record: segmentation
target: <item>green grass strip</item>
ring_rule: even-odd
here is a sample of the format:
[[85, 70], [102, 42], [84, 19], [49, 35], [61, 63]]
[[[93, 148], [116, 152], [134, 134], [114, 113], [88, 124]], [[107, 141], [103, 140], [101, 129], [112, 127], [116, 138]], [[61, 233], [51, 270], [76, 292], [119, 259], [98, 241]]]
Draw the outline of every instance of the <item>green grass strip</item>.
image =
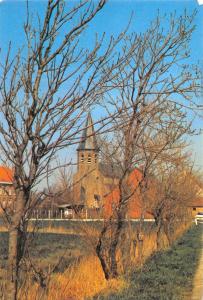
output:
[[94, 299], [104, 299], [113, 300], [117, 299], [136, 300], [174, 300], [191, 299], [191, 294], [193, 286], [193, 280], [200, 256], [201, 250], [203, 246], [202, 243], [203, 225], [196, 226], [192, 226], [169, 250], [158, 252], [148, 259], [142, 269], [134, 272], [131, 275], [128, 279], [130, 283], [128, 288], [124, 290], [119, 294], [113, 294], [105, 298], [102, 296], [98, 296]]

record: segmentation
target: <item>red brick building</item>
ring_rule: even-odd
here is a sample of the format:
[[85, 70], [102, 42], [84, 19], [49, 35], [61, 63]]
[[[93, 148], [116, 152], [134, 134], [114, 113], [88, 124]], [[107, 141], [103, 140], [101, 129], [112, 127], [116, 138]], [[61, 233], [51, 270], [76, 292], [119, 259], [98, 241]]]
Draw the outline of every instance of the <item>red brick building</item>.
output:
[[13, 186], [13, 171], [9, 168], [5, 166], [0, 166], [0, 211], [1, 213], [3, 208], [4, 209], [11, 206], [13, 202], [15, 194]]
[[[142, 199], [142, 196], [139, 191], [139, 186], [138, 188], [139, 183], [142, 179], [142, 172], [138, 169], [134, 169], [130, 174], [127, 180], [126, 186], [127, 185], [131, 194], [132, 194], [128, 201], [127, 209], [126, 213], [126, 217], [132, 219], [138, 219], [142, 217], [145, 219], [152, 219], [153, 217], [152, 213], [148, 210], [144, 202], [144, 199]], [[104, 212], [104, 216], [108, 218], [112, 215], [117, 206], [119, 202], [120, 196], [120, 192], [119, 187], [117, 187], [105, 197]]]

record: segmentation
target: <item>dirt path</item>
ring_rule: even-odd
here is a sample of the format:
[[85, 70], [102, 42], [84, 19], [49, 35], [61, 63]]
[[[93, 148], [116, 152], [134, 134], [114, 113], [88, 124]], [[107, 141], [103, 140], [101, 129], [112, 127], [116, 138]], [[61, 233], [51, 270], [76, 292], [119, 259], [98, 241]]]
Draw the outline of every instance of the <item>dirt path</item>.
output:
[[[190, 300], [203, 300], [203, 246], [202, 248], [201, 255], [199, 263], [194, 279], [194, 286], [192, 295], [192, 299]], [[203, 233], [202, 235], [202, 246], [203, 244]]]

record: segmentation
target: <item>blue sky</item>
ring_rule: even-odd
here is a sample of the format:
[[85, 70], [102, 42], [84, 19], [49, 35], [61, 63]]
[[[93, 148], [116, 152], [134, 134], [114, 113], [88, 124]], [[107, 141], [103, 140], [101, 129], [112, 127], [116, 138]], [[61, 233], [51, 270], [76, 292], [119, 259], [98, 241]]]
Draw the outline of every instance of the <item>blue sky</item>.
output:
[[[129, 30], [138, 32], [143, 31], [149, 26], [151, 20], [157, 15], [157, 11], [159, 10], [161, 14], [173, 12], [176, 10], [177, 14], [181, 14], [186, 8], [188, 12], [192, 12], [195, 9], [197, 9], [197, 15], [195, 20], [196, 28], [191, 43], [191, 62], [200, 64], [203, 70], [203, 6], [199, 6], [197, 0], [183, 0], [175, 1], [162, 0], [158, 1], [150, 0], [144, 0], [140, 1], [134, 0], [110, 0], [104, 8], [95, 18], [89, 27], [86, 33], [82, 38], [82, 42], [86, 46], [90, 45], [96, 31], [101, 34], [106, 31], [107, 39], [111, 34], [116, 35], [124, 29], [127, 25], [130, 17], [133, 11], [133, 19]], [[25, 1], [5, 0], [0, 0], [0, 47], [4, 52], [10, 40], [12, 41], [13, 48], [14, 52], [18, 47], [22, 45], [24, 38], [22, 27], [26, 14], [26, 9]], [[196, 165], [201, 167], [203, 170], [203, 135], [192, 137], [193, 146], [192, 151], [196, 161]], [[32, 10], [41, 14], [46, 1], [33, 0], [28, 2]], [[203, 128], [201, 119], [197, 119], [193, 125], [197, 128]], [[73, 4], [76, 1], [72, 1]]]

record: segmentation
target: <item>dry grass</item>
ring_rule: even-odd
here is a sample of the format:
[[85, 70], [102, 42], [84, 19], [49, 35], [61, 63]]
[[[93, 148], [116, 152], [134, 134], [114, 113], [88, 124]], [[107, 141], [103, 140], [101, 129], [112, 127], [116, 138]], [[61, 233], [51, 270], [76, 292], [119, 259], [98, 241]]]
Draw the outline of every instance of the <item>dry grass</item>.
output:
[[118, 292], [122, 290], [126, 285], [126, 284], [122, 279], [106, 281], [100, 264], [98, 258], [94, 256], [82, 259], [69, 268], [62, 274], [53, 274], [50, 280], [48, 288], [44, 291], [40, 288], [38, 284], [30, 285], [31, 281], [29, 279], [24, 287], [20, 290], [18, 298], [22, 300], [77, 300], [81, 300], [90, 297], [90, 298], [97, 294], [102, 292], [106, 294], [113, 291]]
[[174, 240], [176, 240], [183, 235], [185, 231], [189, 229], [191, 226], [191, 222], [184, 222], [186, 223], [182, 223], [178, 226], [177, 227], [174, 234]]
[[[36, 282], [33, 286], [32, 278], [26, 278], [28, 279], [24, 286], [20, 289], [19, 298], [21, 300], [80, 300], [90, 298], [100, 293], [107, 295], [113, 292], [119, 293], [123, 289], [127, 287], [128, 283], [120, 278], [115, 280], [106, 281], [99, 261], [96, 256], [93, 255], [88, 257], [83, 257], [82, 259], [78, 260], [63, 273], [52, 274], [49, 284], [46, 290], [42, 290]], [[139, 262], [139, 249], [138, 248], [129, 250], [126, 260], [120, 257], [124, 254], [120, 251], [118, 251], [117, 259], [119, 262], [119, 268], [122, 273], [127, 267], [130, 272]], [[143, 251], [142, 262], [146, 260], [155, 250], [156, 246], [156, 237], [155, 232], [152, 232], [144, 238], [143, 245]], [[93, 229], [94, 235], [95, 233]]]
[[6, 226], [2, 225], [0, 225], [0, 232], [7, 232], [8, 230], [8, 228]]
[[[64, 273], [55, 273], [51, 275], [46, 289], [42, 289], [37, 282], [33, 282], [32, 274], [28, 275], [26, 281], [19, 291], [18, 300], [80, 300], [90, 298], [98, 294], [118, 293], [127, 287], [128, 283], [122, 279], [106, 281], [99, 261], [97, 257], [91, 254], [90, 256], [81, 258], [75, 261], [76, 262], [67, 268]], [[124, 273], [127, 269], [130, 273], [139, 263], [143, 263], [152, 253], [156, 251], [156, 232], [152, 230], [146, 233], [145, 232], [142, 247], [142, 251], [141, 262], [138, 244], [134, 249], [131, 245], [133, 244], [128, 241], [130, 248], [126, 250], [126, 244], [124, 244], [124, 253], [120, 248], [117, 255], [120, 271]], [[62, 227], [54, 228], [50, 226], [40, 230], [40, 232], [47, 233], [75, 234], [87, 236], [87, 242], [93, 245], [97, 239], [98, 231], [90, 226], [84, 226], [81, 230], [81, 228], [76, 231], [76, 229], [67, 229]], [[182, 235], [189, 225], [182, 225], [178, 227], [174, 235], [175, 239]], [[162, 243], [167, 245], [165, 236], [163, 237], [164, 243]]]
[[156, 251], [156, 234], [154, 231], [152, 232], [148, 235], [144, 237], [143, 244], [143, 256], [144, 260], [149, 257], [152, 253]]
[[3, 300], [5, 299], [6, 300], [4, 296], [5, 295], [6, 287], [6, 270], [1, 268], [0, 269], [0, 299]]

